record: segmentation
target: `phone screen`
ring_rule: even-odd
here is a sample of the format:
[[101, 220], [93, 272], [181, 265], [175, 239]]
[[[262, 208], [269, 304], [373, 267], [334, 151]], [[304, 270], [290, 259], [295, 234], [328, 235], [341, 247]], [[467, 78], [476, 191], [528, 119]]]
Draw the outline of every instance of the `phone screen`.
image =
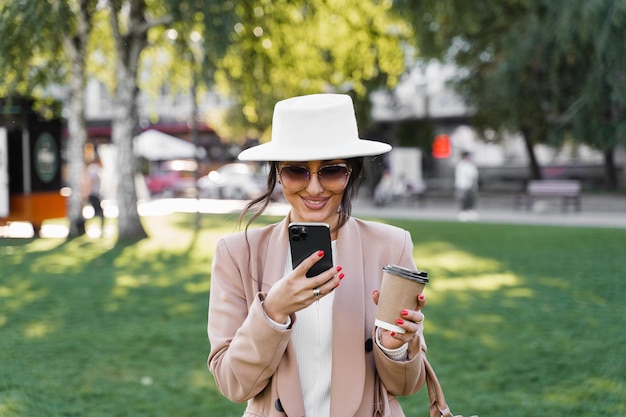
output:
[[289, 238], [292, 263], [294, 268], [310, 255], [320, 250], [324, 250], [324, 256], [307, 271], [306, 276], [311, 277], [315, 276], [333, 267], [331, 239], [329, 225], [325, 223], [308, 223], [296, 222], [289, 225]]

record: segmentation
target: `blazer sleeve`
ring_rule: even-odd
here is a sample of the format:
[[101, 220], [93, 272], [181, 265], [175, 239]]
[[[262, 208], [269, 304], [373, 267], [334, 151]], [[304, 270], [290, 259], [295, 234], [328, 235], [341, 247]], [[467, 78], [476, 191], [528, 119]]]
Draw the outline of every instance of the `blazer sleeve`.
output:
[[[422, 354], [427, 349], [422, 336], [414, 338], [409, 345], [408, 352], [409, 357], [407, 361], [395, 361], [389, 358], [380, 348], [375, 342], [374, 345], [374, 355], [377, 371], [383, 384], [389, 393], [396, 396], [403, 395], [412, 395], [422, 387], [425, 382], [425, 368]], [[399, 254], [395, 262], [397, 265], [412, 269], [417, 269], [413, 257], [413, 245], [410, 233], [404, 230], [404, 238], [402, 241], [402, 249], [395, 252]]]
[[[224, 396], [235, 402], [243, 402], [257, 395], [267, 386], [285, 352], [292, 330], [279, 330], [268, 321], [262, 307], [264, 293], [255, 293], [253, 282], [246, 282], [248, 266], [246, 262], [238, 263], [225, 240], [221, 240], [217, 246], [212, 266], [211, 283], [208, 317], [208, 333], [211, 349], [208, 359], [208, 366], [215, 379], [217, 386]], [[295, 316], [290, 319], [295, 322]]]

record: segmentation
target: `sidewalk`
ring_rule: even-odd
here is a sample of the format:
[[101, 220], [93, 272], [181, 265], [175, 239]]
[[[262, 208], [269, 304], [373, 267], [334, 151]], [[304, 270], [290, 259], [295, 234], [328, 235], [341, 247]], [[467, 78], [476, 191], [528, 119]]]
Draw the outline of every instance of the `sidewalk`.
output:
[[[603, 194], [583, 195], [581, 212], [575, 212], [571, 208], [566, 212], [561, 211], [560, 200], [540, 201], [535, 204], [532, 210], [514, 209], [513, 204], [513, 196], [506, 194], [484, 194], [479, 197], [477, 210], [479, 214], [478, 222], [491, 223], [549, 225], [595, 227], [626, 228], [626, 196], [621, 195]], [[423, 206], [418, 202], [410, 202], [402, 201], [383, 207], [376, 207], [367, 199], [361, 199], [354, 204], [353, 213], [356, 216], [406, 218], [440, 221], [458, 221], [458, 211], [456, 202], [451, 196], [427, 199]]]
[[[476, 222], [489, 223], [571, 226], [618, 228], [626, 228], [626, 195], [605, 194], [583, 195], [582, 202], [582, 209], [579, 213], [571, 210], [562, 213], [559, 200], [538, 203], [529, 211], [523, 209], [515, 210], [513, 206], [513, 195], [501, 194], [480, 194], [478, 208], [479, 218]], [[437, 196], [427, 199], [424, 205], [414, 202], [399, 201], [383, 207], [375, 207], [369, 199], [363, 198], [356, 201], [353, 207], [353, 214], [357, 217], [402, 218], [435, 221], [459, 221], [456, 201], [450, 196]], [[139, 211], [141, 216], [159, 216], [177, 212], [200, 213], [240, 213], [246, 202], [241, 200], [230, 200], [190, 199], [179, 198], [175, 199], [156, 199], [139, 204]], [[0, 238], [25, 238], [32, 237], [33, 232], [30, 224], [16, 222], [0, 228]], [[42, 237], [62, 238], [68, 235], [67, 227], [63, 225], [44, 223], [41, 233]], [[270, 204], [265, 213], [282, 217], [288, 213], [289, 207], [285, 202]]]

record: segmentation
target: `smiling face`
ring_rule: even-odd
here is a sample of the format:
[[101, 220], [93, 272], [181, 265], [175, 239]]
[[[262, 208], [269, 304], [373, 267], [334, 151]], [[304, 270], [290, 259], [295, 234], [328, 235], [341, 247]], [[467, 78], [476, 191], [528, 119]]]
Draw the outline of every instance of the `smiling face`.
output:
[[308, 222], [322, 222], [327, 223], [333, 228], [337, 225], [339, 217], [338, 213], [351, 171], [350, 165], [343, 159], [327, 161], [289, 162], [282, 162], [278, 164], [279, 179], [282, 185], [283, 194], [286, 200], [291, 206], [291, 221]]

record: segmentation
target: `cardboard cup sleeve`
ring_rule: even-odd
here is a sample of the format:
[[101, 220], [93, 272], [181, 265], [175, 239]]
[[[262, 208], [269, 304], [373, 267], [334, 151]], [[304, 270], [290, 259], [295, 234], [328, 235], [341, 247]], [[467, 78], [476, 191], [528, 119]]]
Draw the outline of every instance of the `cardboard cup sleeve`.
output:
[[399, 333], [405, 333], [406, 330], [396, 324], [396, 320], [401, 317], [401, 310], [406, 309], [415, 310], [418, 304], [417, 299], [418, 295], [421, 294], [425, 284], [429, 281], [427, 272], [418, 270], [413, 270], [398, 266], [389, 264], [383, 268], [383, 274], [375, 319], [375, 325], [382, 328]]

